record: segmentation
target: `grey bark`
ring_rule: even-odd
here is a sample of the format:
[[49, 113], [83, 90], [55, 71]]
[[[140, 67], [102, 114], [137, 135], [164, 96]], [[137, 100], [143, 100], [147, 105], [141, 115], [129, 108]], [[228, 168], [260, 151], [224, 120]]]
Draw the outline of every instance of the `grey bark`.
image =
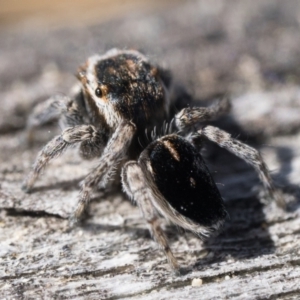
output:
[[[1, 48], [0, 67], [0, 134], [0, 298], [15, 299], [258, 299], [300, 299], [299, 195], [300, 169], [300, 118], [299, 61], [300, 57], [299, 12], [299, 1], [265, 1], [229, 1], [223, 2], [187, 1], [168, 10], [154, 14], [138, 14], [86, 28], [48, 30], [38, 29], [0, 32]], [[219, 236], [203, 242], [189, 232], [182, 232], [166, 223], [166, 229], [171, 247], [180, 264], [186, 267], [187, 274], [178, 277], [171, 273], [165, 257], [151, 238], [138, 210], [120, 191], [96, 194], [91, 204], [89, 216], [79, 227], [69, 231], [67, 220], [77, 201], [79, 182], [95, 164], [95, 160], [82, 162], [75, 148], [51, 163], [37, 183], [31, 194], [24, 194], [19, 188], [39, 150], [60, 129], [53, 124], [36, 131], [34, 146], [28, 147], [24, 142], [24, 128], [27, 117], [34, 104], [58, 92], [67, 93], [75, 80], [72, 76], [78, 65], [95, 52], [102, 52], [114, 46], [141, 49], [157, 62], [171, 69], [178, 83], [186, 87], [194, 97], [197, 105], [205, 105], [212, 99], [225, 92], [234, 100], [232, 113], [215, 124], [260, 150], [270, 169], [277, 185], [283, 189], [288, 206], [287, 211], [282, 211], [271, 204], [266, 204], [255, 171], [238, 159], [210, 144], [203, 154], [225, 200], [230, 217]]]

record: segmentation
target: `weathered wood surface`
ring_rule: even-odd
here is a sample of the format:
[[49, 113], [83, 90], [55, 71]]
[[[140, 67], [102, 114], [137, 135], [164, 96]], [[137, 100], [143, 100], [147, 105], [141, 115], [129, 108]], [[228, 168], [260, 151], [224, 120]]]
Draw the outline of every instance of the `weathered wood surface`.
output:
[[[156, 14], [137, 14], [99, 25], [86, 28], [47, 30], [42, 28], [0, 32], [0, 97], [1, 101], [0, 120], [0, 299], [14, 299], [221, 299], [300, 299], [300, 247], [299, 243], [300, 213], [299, 205], [300, 189], [300, 106], [299, 69], [300, 53], [299, 16], [300, 6], [298, 1], [265, 1], [186, 1], [170, 10]], [[212, 146], [208, 147], [204, 154], [224, 198], [231, 217], [218, 237], [202, 242], [191, 233], [179, 231], [171, 226], [167, 226], [168, 237], [175, 255], [183, 266], [187, 267], [187, 274], [177, 277], [171, 273], [164, 256], [151, 238], [137, 208], [120, 193], [98, 193], [91, 204], [90, 215], [82, 225], [70, 231], [67, 219], [76, 202], [79, 182], [96, 161], [81, 161], [74, 148], [52, 163], [38, 182], [32, 194], [24, 194], [19, 188], [41, 146], [59, 130], [54, 124], [37, 131], [35, 144], [29, 149], [24, 142], [24, 125], [28, 114], [34, 104], [56, 93], [66, 93], [74, 81], [72, 74], [78, 65], [90, 54], [103, 51], [114, 46], [141, 48], [155, 61], [170, 67], [178, 81], [185, 86], [199, 102], [226, 92], [233, 98], [233, 110], [230, 116], [222, 119], [217, 125], [261, 150], [277, 184], [282, 187], [289, 209], [284, 212], [269, 204], [265, 205], [256, 174], [250, 167], [231, 155]], [[201, 286], [191, 286], [194, 278], [202, 279]]]

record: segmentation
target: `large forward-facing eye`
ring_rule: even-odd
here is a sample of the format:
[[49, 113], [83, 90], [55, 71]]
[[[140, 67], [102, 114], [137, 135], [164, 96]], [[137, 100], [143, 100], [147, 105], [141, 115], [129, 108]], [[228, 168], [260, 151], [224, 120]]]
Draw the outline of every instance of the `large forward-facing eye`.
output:
[[103, 94], [101, 88], [97, 87], [99, 88], [96, 88], [95, 93], [96, 96], [100, 98], [104, 95]]

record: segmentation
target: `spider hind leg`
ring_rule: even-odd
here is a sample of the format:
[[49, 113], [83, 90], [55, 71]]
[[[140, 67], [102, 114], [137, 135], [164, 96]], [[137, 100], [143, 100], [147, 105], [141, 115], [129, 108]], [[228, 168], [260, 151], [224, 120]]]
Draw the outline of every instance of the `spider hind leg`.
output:
[[122, 180], [123, 188], [127, 195], [137, 203], [142, 213], [150, 228], [152, 235], [164, 252], [172, 268], [178, 271], [178, 265], [169, 247], [164, 233], [159, 224], [159, 214], [176, 225], [192, 231], [202, 237], [206, 237], [220, 228], [227, 216], [224, 204], [220, 194], [201, 156], [193, 145], [185, 139], [176, 135], [168, 135], [151, 143], [141, 154], [138, 162], [131, 161], [126, 164], [122, 171]]

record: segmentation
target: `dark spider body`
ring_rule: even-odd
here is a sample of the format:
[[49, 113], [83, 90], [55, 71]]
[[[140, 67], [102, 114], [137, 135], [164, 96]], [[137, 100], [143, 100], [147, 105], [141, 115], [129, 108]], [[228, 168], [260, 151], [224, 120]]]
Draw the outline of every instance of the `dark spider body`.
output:
[[[94, 109], [95, 103], [98, 108], [98, 114], [105, 118], [106, 122], [110, 119], [102, 109], [106, 102], [109, 102], [114, 113], [121, 119], [125, 119], [133, 122], [136, 126], [139, 133], [144, 133], [146, 128], [153, 129], [154, 126], [162, 125], [163, 121], [168, 120], [169, 106], [169, 99], [167, 93], [166, 82], [162, 79], [165, 71], [150, 64], [146, 58], [138, 52], [132, 51], [125, 51], [116, 55], [112, 55], [104, 59], [99, 59], [92, 67], [89, 61], [84, 66], [79, 69], [79, 76], [83, 86], [94, 85], [94, 90], [99, 90], [98, 99], [94, 99], [90, 97], [90, 93], [85, 93], [86, 103], [92, 113], [95, 113]], [[114, 127], [113, 121], [108, 123], [108, 127]], [[96, 83], [92, 82], [95, 77], [97, 79]], [[94, 78], [91, 81], [88, 77]]]
[[[79, 68], [77, 76], [81, 82], [83, 87], [83, 100], [87, 114], [95, 127], [100, 127], [103, 134], [103, 139], [108, 140], [114, 132], [122, 120], [127, 120], [132, 122], [136, 127], [136, 131], [129, 149], [128, 154], [130, 158], [136, 159], [143, 149], [140, 144], [146, 145], [150, 142], [144, 132], [146, 131], [150, 133], [153, 128], [162, 128], [163, 122], [169, 120], [170, 99], [168, 88], [170, 84], [170, 77], [167, 71], [160, 68], [149, 63], [146, 57], [139, 52], [130, 50], [121, 52], [113, 49], [107, 53], [104, 57], [96, 56], [89, 58], [85, 65]], [[91, 153], [91, 149], [83, 149], [82, 153]], [[96, 97], [92, 97], [93, 93]], [[93, 89], [91, 92], [91, 85]]]
[[169, 135], [155, 141], [148, 146], [140, 157], [139, 163], [145, 167], [161, 194], [174, 209], [182, 215], [203, 226], [212, 227], [221, 220], [225, 219], [227, 215], [223, 200], [215, 183], [201, 155], [194, 145], [182, 137], [175, 135]]
[[[118, 166], [122, 167], [121, 178], [123, 189], [127, 195], [137, 203], [147, 223], [154, 238], [163, 250], [172, 268], [177, 271], [179, 267], [159, 222], [161, 216], [180, 227], [190, 230], [200, 236], [206, 237], [221, 227], [227, 215], [222, 198], [199, 152], [199, 148], [207, 141], [213, 142], [249, 163], [257, 172], [268, 194], [279, 206], [285, 206], [281, 196], [274, 187], [266, 165], [257, 150], [238, 141], [225, 131], [213, 126], [200, 126], [202, 122], [212, 120], [229, 111], [230, 103], [226, 98], [210, 107], [187, 107], [182, 109], [174, 116], [169, 115], [172, 110], [172, 81], [169, 73], [150, 63], [146, 57], [137, 51], [112, 49], [103, 55], [96, 55], [89, 58], [85, 64], [79, 68], [77, 76], [80, 81], [80, 86], [72, 97], [55, 97], [37, 106], [28, 121], [27, 128], [30, 138], [34, 128], [55, 118], [59, 119], [64, 129], [61, 134], [54, 138], [40, 151], [31, 171], [22, 187], [27, 193], [31, 190], [40, 173], [52, 159], [60, 155], [69, 147], [78, 144], [82, 158], [98, 158], [95, 168], [86, 176], [82, 183], [77, 206], [71, 218], [73, 222], [79, 220], [88, 205], [93, 191], [100, 187], [105, 187]], [[149, 144], [145, 131], [151, 132], [154, 127], [168, 129], [160, 139], [152, 134], [153, 141]], [[163, 126], [164, 122], [173, 118], [172, 126]]]
[[[123, 54], [99, 62], [95, 67], [95, 72], [100, 84], [105, 86], [104, 90], [106, 100], [111, 102], [119, 113], [125, 118], [132, 121], [137, 127], [142, 129], [146, 127], [153, 126], [159, 121], [167, 119], [167, 113], [164, 108], [165, 102], [165, 89], [159, 75], [157, 68], [133, 54]], [[157, 116], [154, 120], [153, 115]]]

